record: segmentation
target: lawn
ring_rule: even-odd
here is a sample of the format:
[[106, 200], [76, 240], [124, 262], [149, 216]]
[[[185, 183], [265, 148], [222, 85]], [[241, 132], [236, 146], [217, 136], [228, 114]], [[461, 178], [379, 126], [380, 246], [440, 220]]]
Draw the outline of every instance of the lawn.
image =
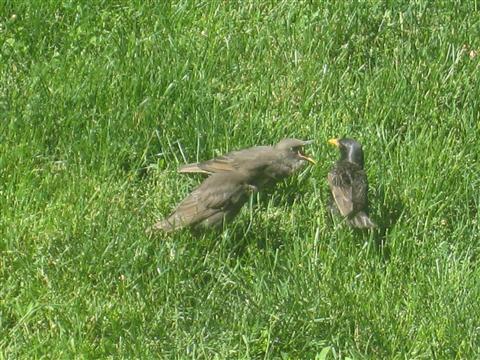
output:
[[[477, 1], [424, 2], [274, 1], [4, 1], [0, 10], [0, 359], [52, 358], [289, 359], [472, 359], [480, 357], [480, 125], [479, 116], [480, 19]], [[186, 230], [166, 235], [147, 236], [143, 230], [167, 214], [202, 179], [176, 173], [177, 166], [257, 144], [273, 144], [286, 137], [316, 140], [307, 150], [319, 163], [252, 199], [235, 221], [219, 234], [209, 232], [195, 236]], [[363, 142], [370, 185], [371, 217], [381, 228], [372, 232], [353, 231], [326, 216], [328, 193], [326, 175], [338, 155], [326, 140], [345, 135]]]

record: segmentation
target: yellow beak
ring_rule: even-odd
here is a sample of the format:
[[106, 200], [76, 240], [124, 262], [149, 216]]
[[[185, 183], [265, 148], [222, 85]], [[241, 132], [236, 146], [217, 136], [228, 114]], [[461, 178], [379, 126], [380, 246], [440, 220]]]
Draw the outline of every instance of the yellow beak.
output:
[[315, 165], [316, 163], [316, 161], [311, 158], [300, 153], [299, 154], [298, 153], [299, 157]]
[[328, 143], [337, 147], [339, 147], [339, 139], [334, 138], [329, 140], [328, 139]]

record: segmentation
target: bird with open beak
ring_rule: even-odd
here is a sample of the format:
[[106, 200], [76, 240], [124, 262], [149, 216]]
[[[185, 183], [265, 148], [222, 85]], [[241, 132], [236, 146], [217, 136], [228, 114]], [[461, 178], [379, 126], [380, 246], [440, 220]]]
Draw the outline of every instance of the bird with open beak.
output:
[[334, 165], [328, 174], [328, 181], [332, 195], [331, 202], [331, 208], [332, 212], [337, 213], [344, 217], [349, 225], [356, 228], [373, 228], [377, 226], [371, 221], [368, 215], [368, 182], [366, 174], [364, 170], [364, 156], [361, 144], [353, 139], [344, 138], [342, 139], [330, 139], [328, 143], [337, 147], [340, 152], [340, 158]]
[[184, 165], [178, 171], [181, 173], [200, 173], [210, 175], [216, 173], [239, 171], [245, 172], [250, 179], [250, 183], [254, 185], [260, 189], [267, 185], [272, 185], [291, 175], [296, 172], [309, 162], [315, 164], [314, 160], [303, 153], [303, 147], [313, 142], [289, 138], [281, 140], [278, 144], [271, 146], [257, 146], [230, 152], [225, 155], [203, 162]]
[[303, 147], [312, 142], [293, 139], [284, 139], [274, 146], [259, 146], [231, 152], [223, 156], [199, 163], [184, 165], [179, 169], [179, 173], [199, 173], [209, 175], [196, 189], [183, 200], [167, 218], [158, 222], [148, 230], [159, 230], [167, 232], [186, 227], [195, 229], [202, 228], [221, 228], [223, 224], [233, 219], [240, 211], [243, 205], [248, 201], [250, 194], [255, 193], [265, 186], [274, 184], [299, 170], [308, 162], [315, 163], [314, 160], [302, 153]]

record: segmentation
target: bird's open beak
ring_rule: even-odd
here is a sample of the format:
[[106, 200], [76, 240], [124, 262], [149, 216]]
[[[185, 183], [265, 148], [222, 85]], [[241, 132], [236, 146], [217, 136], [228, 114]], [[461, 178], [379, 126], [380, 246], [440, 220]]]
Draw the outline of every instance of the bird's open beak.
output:
[[339, 140], [335, 138], [328, 140], [328, 143], [337, 147], [339, 147]]
[[298, 156], [302, 159], [307, 161], [315, 165], [316, 163], [317, 162], [313, 159], [303, 154], [302, 155], [303, 146], [312, 144], [315, 141], [313, 140], [306, 140], [304, 141], [302, 146], [298, 148]]
[[315, 165], [316, 163], [316, 161], [309, 157], [299, 152], [298, 155], [301, 158]]

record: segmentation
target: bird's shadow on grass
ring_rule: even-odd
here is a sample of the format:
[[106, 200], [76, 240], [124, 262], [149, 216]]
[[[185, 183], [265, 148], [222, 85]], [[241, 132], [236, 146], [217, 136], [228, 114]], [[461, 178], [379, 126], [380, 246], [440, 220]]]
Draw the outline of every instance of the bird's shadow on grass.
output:
[[[238, 218], [233, 221], [225, 224], [223, 228], [208, 228], [204, 227], [196, 228], [187, 228], [179, 229], [178, 232], [183, 232], [189, 239], [189, 241], [193, 241], [198, 247], [206, 251], [215, 251], [214, 248], [220, 246], [224, 248], [227, 252], [236, 256], [241, 256], [252, 242], [253, 231], [249, 222]], [[165, 236], [171, 237], [176, 236], [172, 233]], [[152, 236], [155, 237], [159, 237], [158, 234]]]
[[[406, 209], [403, 203], [399, 197], [390, 197], [387, 202], [382, 204], [374, 214], [376, 216], [374, 219], [378, 227], [371, 233], [376, 246], [384, 255], [386, 262], [390, 257], [390, 250], [389, 235]], [[383, 190], [379, 189], [377, 196], [378, 199], [385, 199]]]
[[[354, 236], [360, 242], [371, 241], [377, 252], [381, 253], [385, 261], [388, 261], [390, 257], [390, 253], [389, 234], [397, 223], [404, 211], [404, 204], [400, 199], [396, 198], [394, 199], [390, 198], [387, 204], [382, 206], [379, 206], [375, 212], [370, 212], [370, 217], [377, 226], [371, 230], [351, 228]], [[326, 223], [328, 224], [329, 228], [336, 229], [343, 227], [348, 228], [347, 223], [340, 216], [338, 211], [333, 204], [329, 204], [326, 209], [325, 214]], [[382, 192], [378, 192], [376, 197], [380, 198], [384, 198]]]
[[261, 250], [265, 250], [274, 251], [283, 246], [284, 232], [280, 227], [269, 224], [264, 224], [262, 221], [238, 221], [232, 230], [231, 228], [225, 240], [229, 252], [236, 257], [243, 257], [247, 250], [251, 247]]
[[[275, 187], [271, 188], [266, 192], [265, 197], [272, 198], [274, 205], [284, 205], [286, 204], [291, 205], [297, 202], [303, 201], [311, 195], [311, 184], [309, 183], [309, 179], [311, 176], [311, 170], [307, 169], [298, 176], [292, 177], [276, 185]], [[282, 195], [280, 196], [275, 196], [274, 194]]]

